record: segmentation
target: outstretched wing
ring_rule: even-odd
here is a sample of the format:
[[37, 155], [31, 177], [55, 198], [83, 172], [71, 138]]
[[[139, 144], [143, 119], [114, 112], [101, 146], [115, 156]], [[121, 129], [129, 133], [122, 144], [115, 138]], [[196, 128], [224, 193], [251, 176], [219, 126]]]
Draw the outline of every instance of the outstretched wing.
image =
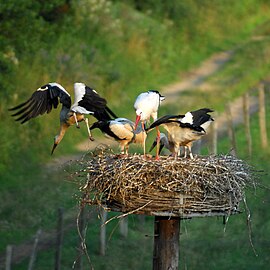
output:
[[59, 104], [59, 100], [65, 107], [70, 108], [71, 104], [71, 99], [69, 94], [60, 84], [56, 83], [50, 83], [43, 86], [36, 90], [28, 100], [22, 103], [17, 106], [10, 109], [9, 110], [13, 111], [17, 111], [11, 116], [18, 117], [15, 121], [21, 121], [21, 125], [29, 120], [45, 113], [49, 113], [53, 108], [57, 108], [58, 104]]
[[95, 90], [89, 87], [82, 83], [75, 83], [74, 86], [74, 90], [75, 98], [74, 103], [71, 108], [73, 111], [78, 112], [84, 114], [93, 114], [94, 117], [100, 121], [111, 120], [118, 117], [107, 107], [107, 103], [106, 99], [102, 98]]
[[193, 116], [193, 124], [197, 126], [199, 126], [210, 120], [211, 120], [211, 116], [207, 113], [209, 113], [213, 112], [213, 110], [206, 108], [202, 108], [204, 109], [195, 110], [197, 111], [192, 111], [191, 113]]

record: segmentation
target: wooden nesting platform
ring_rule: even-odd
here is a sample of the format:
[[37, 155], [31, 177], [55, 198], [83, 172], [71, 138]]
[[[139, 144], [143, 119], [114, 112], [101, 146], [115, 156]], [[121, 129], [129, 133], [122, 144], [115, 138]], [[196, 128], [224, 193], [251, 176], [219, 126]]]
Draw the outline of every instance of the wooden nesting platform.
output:
[[140, 155], [131, 155], [127, 157], [122, 157], [106, 152], [102, 151], [97, 153], [92, 153], [85, 159], [79, 162], [78, 175], [87, 177], [81, 178], [80, 188], [83, 193], [83, 203], [93, 205], [101, 205], [109, 211], [117, 211], [125, 213], [141, 214], [159, 216], [170, 216], [184, 218], [224, 215], [229, 215], [239, 213], [239, 204], [245, 196], [245, 187], [254, 185], [254, 181], [251, 169], [245, 162], [231, 155], [206, 156], [193, 159], [189, 159], [181, 158], [177, 160], [170, 157], [162, 157], [157, 161], [151, 158], [147, 159]]

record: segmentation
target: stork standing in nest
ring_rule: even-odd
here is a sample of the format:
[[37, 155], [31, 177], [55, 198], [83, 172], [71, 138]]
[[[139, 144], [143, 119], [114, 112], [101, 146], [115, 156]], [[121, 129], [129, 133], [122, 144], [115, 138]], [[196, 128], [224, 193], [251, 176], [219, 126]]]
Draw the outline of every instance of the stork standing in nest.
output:
[[[138, 124], [141, 120], [142, 128], [144, 131], [145, 129], [145, 122], [150, 120], [151, 116], [155, 122], [155, 119], [156, 121], [158, 115], [158, 111], [160, 104], [165, 98], [165, 97], [160, 94], [157, 90], [149, 90], [149, 91], [141, 93], [137, 98], [134, 104], [134, 108], [136, 112], [136, 116], [135, 129], [136, 130]], [[159, 128], [160, 127], [156, 126], [157, 136], [157, 150], [156, 159], [160, 158], [158, 154], [159, 150], [159, 146], [160, 134]], [[144, 154], [145, 155], [146, 154], [145, 145], [146, 136], [145, 136], [143, 144]]]
[[[191, 150], [193, 142], [199, 139], [206, 134], [206, 131], [210, 124], [214, 120], [209, 113], [213, 112], [213, 110], [207, 108], [203, 108], [195, 111], [188, 112], [184, 115], [167, 115], [160, 118], [150, 125], [147, 131], [161, 125], [166, 129], [168, 133], [168, 138], [164, 133], [162, 136], [162, 141], [163, 145], [171, 151], [173, 155], [177, 158], [180, 150], [180, 146], [183, 146], [185, 150], [184, 157], [187, 157], [188, 153], [191, 159], [194, 158]], [[150, 150], [152, 150], [154, 146], [158, 143], [155, 141], [152, 146]]]
[[92, 130], [96, 128], [98, 128], [108, 137], [114, 139], [119, 143], [122, 155], [128, 155], [128, 150], [131, 143], [143, 144], [144, 143], [144, 139], [146, 136], [146, 134], [141, 125], [138, 125], [136, 131], [135, 128], [135, 123], [128, 119], [124, 118], [115, 118], [117, 119], [109, 120], [103, 120], [95, 122], [90, 128], [90, 130]]
[[54, 144], [51, 153], [52, 154], [57, 146], [63, 138], [68, 128], [72, 125], [76, 124], [77, 128], [79, 128], [79, 122], [85, 121], [90, 140], [93, 140], [89, 127], [88, 120], [84, 115], [89, 113], [99, 120], [109, 120], [117, 116], [107, 107], [107, 101], [103, 98], [93, 89], [87, 86], [83, 83], [74, 83], [74, 97], [75, 95], [73, 106], [71, 103], [71, 99], [70, 95], [63, 86], [55, 82], [53, 83], [49, 83], [36, 90], [28, 100], [9, 110], [16, 111], [12, 116], [18, 116], [17, 121], [21, 121], [22, 124], [40, 115], [51, 112], [52, 108], [57, 108], [60, 100], [62, 104], [62, 108], [60, 112], [60, 133], [54, 137]]

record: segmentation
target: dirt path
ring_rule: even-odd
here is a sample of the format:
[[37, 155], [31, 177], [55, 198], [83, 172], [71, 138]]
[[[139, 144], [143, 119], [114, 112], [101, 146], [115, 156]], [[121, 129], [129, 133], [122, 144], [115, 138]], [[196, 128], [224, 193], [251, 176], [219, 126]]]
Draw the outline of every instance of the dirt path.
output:
[[227, 51], [212, 55], [209, 59], [205, 60], [199, 67], [187, 73], [186, 77], [179, 82], [174, 83], [170, 85], [166, 86], [161, 89], [162, 93], [166, 96], [166, 104], [171, 103], [175, 101], [175, 97], [179, 95], [179, 93], [183, 91], [188, 90], [195, 88], [199, 88], [203, 86], [206, 79], [210, 76], [217, 72], [223, 67], [225, 63], [229, 61], [233, 55], [233, 51]]

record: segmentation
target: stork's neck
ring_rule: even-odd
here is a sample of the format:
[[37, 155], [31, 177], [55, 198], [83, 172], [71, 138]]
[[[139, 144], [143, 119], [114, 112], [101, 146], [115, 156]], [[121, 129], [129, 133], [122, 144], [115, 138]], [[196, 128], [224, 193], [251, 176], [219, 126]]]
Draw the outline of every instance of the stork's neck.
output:
[[61, 110], [60, 113], [60, 123], [65, 122], [67, 121], [70, 115], [69, 112], [70, 114], [70, 109], [67, 107], [63, 105]]
[[63, 138], [65, 134], [67, 129], [68, 129], [69, 125], [65, 123], [62, 123], [60, 127], [60, 131], [58, 135], [56, 136], [55, 140], [55, 144], [59, 144]]

